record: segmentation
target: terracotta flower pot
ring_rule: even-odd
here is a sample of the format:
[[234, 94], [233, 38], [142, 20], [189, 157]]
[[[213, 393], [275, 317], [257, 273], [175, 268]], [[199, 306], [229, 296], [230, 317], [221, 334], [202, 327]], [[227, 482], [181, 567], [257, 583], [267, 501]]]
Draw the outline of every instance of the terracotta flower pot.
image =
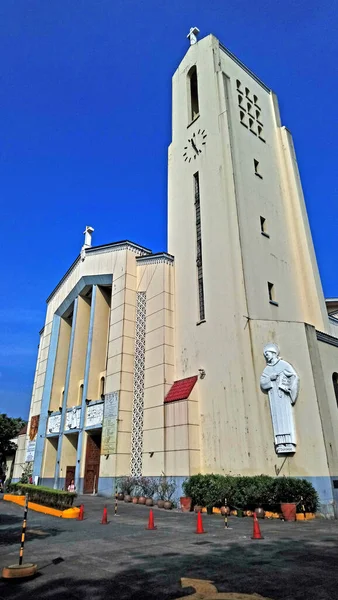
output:
[[157, 503], [158, 508], [164, 508], [164, 501], [162, 500], [158, 500]]
[[265, 512], [263, 508], [259, 507], [254, 510], [256, 511], [254, 511], [257, 517], [257, 518], [261, 518], [264, 519], [265, 517]]
[[199, 505], [195, 505], [194, 507], [194, 511], [195, 513], [202, 512], [202, 509], [203, 507]]
[[123, 501], [124, 499], [124, 495], [123, 493], [119, 493], [117, 494], [117, 498], [119, 501]]
[[128, 495], [124, 495], [124, 502], [131, 502], [131, 496], [127, 494]]
[[230, 513], [230, 508], [227, 506], [228, 507], [222, 506], [220, 510], [221, 510], [221, 513], [224, 517], [227, 513], [228, 516]]
[[139, 496], [138, 503], [144, 505], [145, 505], [146, 501], [146, 497], [142, 496], [140, 498]]
[[281, 503], [281, 509], [283, 516], [286, 521], [295, 521], [296, 519], [296, 514], [297, 504], [295, 503]]
[[164, 509], [169, 510], [173, 509], [172, 508], [172, 502], [168, 501], [165, 501], [164, 504]]
[[139, 499], [138, 497], [132, 497], [132, 502], [133, 504], [137, 504]]
[[153, 506], [153, 499], [151, 498], [146, 498], [145, 503], [146, 506]]
[[192, 498], [188, 497], [181, 497], [180, 499], [180, 503], [182, 512], [190, 512], [191, 510]]

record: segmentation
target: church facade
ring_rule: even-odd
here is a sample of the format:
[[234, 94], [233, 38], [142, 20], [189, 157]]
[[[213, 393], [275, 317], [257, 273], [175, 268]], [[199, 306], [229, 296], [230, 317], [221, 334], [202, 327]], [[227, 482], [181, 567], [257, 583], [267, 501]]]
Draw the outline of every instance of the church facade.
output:
[[73, 478], [79, 492], [109, 495], [114, 492], [116, 477], [125, 475], [166, 476], [176, 479], [178, 497], [184, 480], [190, 474], [212, 472], [225, 474], [289, 476], [308, 478], [318, 491], [323, 514], [336, 517], [338, 496], [338, 300], [324, 300], [290, 131], [281, 124], [276, 95], [211, 35], [191, 45], [173, 77], [172, 136], [168, 160], [168, 252], [157, 254], [128, 240], [92, 247], [92, 228], [87, 227], [82, 252], [48, 298], [46, 320], [41, 336], [28, 425], [26, 460], [34, 464], [34, 475], [43, 484], [62, 489]]

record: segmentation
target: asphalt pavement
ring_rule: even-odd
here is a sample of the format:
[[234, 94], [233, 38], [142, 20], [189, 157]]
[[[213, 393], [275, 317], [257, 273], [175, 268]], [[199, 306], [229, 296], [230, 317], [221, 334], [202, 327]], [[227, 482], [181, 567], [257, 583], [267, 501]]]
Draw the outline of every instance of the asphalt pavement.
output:
[[[220, 515], [203, 515], [204, 534], [196, 535], [196, 514], [154, 508], [156, 531], [147, 531], [149, 508], [118, 502], [118, 515], [114, 517], [114, 501], [94, 496], [83, 496], [76, 501], [85, 503], [84, 521], [57, 518], [29, 511], [25, 547], [24, 562], [38, 563], [38, 574], [32, 580], [12, 582], [0, 581], [0, 599], [69, 600], [132, 600], [136, 599], [171, 600], [185, 597], [198, 598], [231, 598], [224, 593], [256, 594], [274, 600], [338, 600], [338, 522], [318, 519], [312, 521], [291, 523], [274, 520], [260, 520], [263, 540], [251, 540], [253, 522], [251, 518], [229, 518], [229, 529], [224, 529], [224, 521]], [[23, 508], [0, 499], [0, 567], [18, 562]], [[108, 525], [101, 525], [104, 504], [108, 510]], [[199, 583], [207, 580], [213, 584]]]

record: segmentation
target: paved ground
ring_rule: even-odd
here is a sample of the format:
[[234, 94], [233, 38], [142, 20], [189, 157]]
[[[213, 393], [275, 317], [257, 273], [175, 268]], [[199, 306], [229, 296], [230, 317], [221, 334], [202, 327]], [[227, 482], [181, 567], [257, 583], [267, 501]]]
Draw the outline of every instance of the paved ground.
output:
[[[213, 581], [219, 592], [239, 592], [259, 595], [276, 600], [333, 600], [338, 598], [338, 522], [322, 520], [292, 523], [265, 520], [260, 522], [264, 540], [251, 541], [252, 520], [248, 518], [240, 519], [234, 517], [229, 520], [232, 529], [224, 530], [223, 517], [202, 515], [206, 535], [195, 535], [196, 515], [154, 509], [156, 531], [146, 531], [149, 511], [146, 507], [119, 503], [119, 517], [113, 517], [113, 501], [107, 501], [109, 525], [100, 524], [105, 499], [88, 496], [79, 499], [85, 503], [85, 520], [81, 522], [74, 520], [64, 520], [29, 511], [24, 561], [38, 563], [39, 573], [34, 580], [17, 583], [0, 582], [0, 600], [32, 599], [37, 600], [90, 600], [129, 599], [170, 600], [191, 596], [195, 591], [193, 587], [181, 587], [181, 577]], [[0, 500], [0, 567], [17, 562], [22, 519], [22, 508]], [[194, 598], [218, 598], [201, 594]]]

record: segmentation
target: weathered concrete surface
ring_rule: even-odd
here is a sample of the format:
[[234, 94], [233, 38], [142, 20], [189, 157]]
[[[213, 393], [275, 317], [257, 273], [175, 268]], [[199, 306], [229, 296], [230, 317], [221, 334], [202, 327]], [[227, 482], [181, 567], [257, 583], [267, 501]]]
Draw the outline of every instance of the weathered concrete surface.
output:
[[[338, 571], [336, 567], [338, 555], [338, 522], [321, 520], [293, 523], [263, 520], [260, 524], [265, 540], [251, 541], [252, 519], [231, 518], [230, 523], [231, 529], [225, 530], [221, 516], [202, 516], [206, 535], [195, 535], [196, 515], [154, 509], [156, 531], [146, 531], [149, 510], [145, 507], [119, 503], [119, 516], [114, 518], [113, 501], [107, 501], [109, 525], [101, 525], [102, 512], [105, 501], [101, 498], [87, 496], [81, 498], [85, 506], [85, 520], [81, 522], [54, 518], [33, 512], [29, 512], [24, 561], [39, 563], [39, 574], [34, 580], [17, 583], [0, 582], [0, 599], [69, 600], [149, 599], [170, 600], [191, 595], [195, 589], [181, 586], [181, 578], [203, 579], [212, 581], [218, 592], [254, 593], [276, 600], [330, 600], [338, 597]], [[22, 508], [6, 502], [0, 501], [0, 567], [17, 562], [22, 518]], [[61, 556], [62, 562], [51, 562]]]

